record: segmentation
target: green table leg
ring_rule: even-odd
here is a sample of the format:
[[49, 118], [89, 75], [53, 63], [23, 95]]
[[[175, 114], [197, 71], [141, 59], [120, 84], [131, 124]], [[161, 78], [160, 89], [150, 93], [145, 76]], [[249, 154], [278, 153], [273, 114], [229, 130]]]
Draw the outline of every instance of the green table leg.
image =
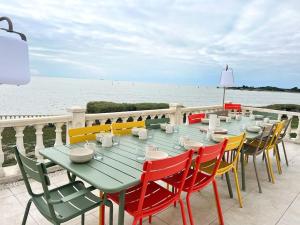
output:
[[119, 210], [118, 221], [118, 225], [124, 225], [124, 215], [125, 199], [125, 189], [123, 192], [122, 190], [119, 194]]
[[241, 164], [241, 168], [242, 184], [242, 190], [244, 191], [246, 190], [245, 177], [245, 172], [244, 157], [244, 153], [242, 149], [240, 158]]
[[232, 188], [229, 176], [229, 174], [227, 171], [225, 174], [226, 180], [228, 187], [229, 194], [230, 198], [233, 198], [233, 195]]

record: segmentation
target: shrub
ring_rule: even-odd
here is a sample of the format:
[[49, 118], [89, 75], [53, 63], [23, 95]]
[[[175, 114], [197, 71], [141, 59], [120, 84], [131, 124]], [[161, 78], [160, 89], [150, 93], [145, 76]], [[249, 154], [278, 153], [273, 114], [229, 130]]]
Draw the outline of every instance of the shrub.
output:
[[169, 108], [169, 105], [165, 103], [118, 103], [102, 101], [92, 101], [94, 102], [89, 102], [87, 105], [87, 113], [105, 113], [114, 112], [133, 111], [143, 110], [162, 109]]

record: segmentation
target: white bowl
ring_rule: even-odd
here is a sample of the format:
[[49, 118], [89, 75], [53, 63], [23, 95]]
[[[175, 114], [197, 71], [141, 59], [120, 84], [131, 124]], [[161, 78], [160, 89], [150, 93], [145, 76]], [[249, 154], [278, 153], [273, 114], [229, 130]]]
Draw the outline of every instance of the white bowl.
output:
[[161, 151], [156, 150], [152, 151], [151, 150], [147, 152], [146, 157], [147, 160], [155, 160], [164, 159], [168, 157], [168, 153]]
[[255, 119], [263, 119], [265, 117], [262, 115], [255, 115]]
[[215, 134], [227, 134], [228, 132], [228, 130], [223, 128], [217, 128], [212, 132]]
[[222, 134], [211, 134], [211, 139], [216, 142], [220, 142], [224, 140], [224, 139], [228, 137], [228, 135]]
[[203, 143], [191, 140], [187, 139], [189, 140], [185, 140], [183, 144], [184, 148], [187, 150], [192, 149], [196, 150], [203, 146]]
[[209, 119], [207, 118], [203, 118], [201, 121], [201, 123], [205, 124], [209, 124]]
[[245, 129], [249, 132], [255, 133], [259, 133], [261, 131], [261, 127], [257, 126], [249, 126]]
[[75, 163], [85, 163], [89, 161], [93, 158], [94, 153], [93, 149], [87, 148], [83, 148], [77, 147], [79, 148], [74, 148], [70, 150], [69, 156], [71, 161]]

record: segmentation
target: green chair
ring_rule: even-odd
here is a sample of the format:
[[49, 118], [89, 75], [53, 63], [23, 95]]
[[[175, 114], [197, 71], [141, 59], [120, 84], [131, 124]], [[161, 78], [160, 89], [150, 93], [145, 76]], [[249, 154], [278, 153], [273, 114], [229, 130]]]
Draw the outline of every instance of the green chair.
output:
[[[95, 208], [103, 204], [107, 205], [110, 209], [110, 225], [112, 225], [113, 217], [113, 207], [112, 202], [106, 199], [105, 195], [103, 199], [101, 199], [90, 192], [96, 189], [93, 186], [85, 187], [82, 181], [75, 181], [59, 187], [49, 190], [48, 187], [50, 183], [49, 177], [47, 173], [47, 166], [43, 163], [39, 163], [23, 155], [15, 147], [16, 158], [28, 192], [31, 197], [28, 201], [22, 223], [22, 225], [25, 225], [32, 201], [36, 207], [45, 218], [53, 224], [58, 225], [81, 215], [81, 224], [84, 225], [84, 214], [90, 210]], [[32, 190], [29, 181], [29, 177], [42, 184], [43, 193], [35, 194]]]
[[160, 124], [167, 123], [171, 122], [170, 121], [170, 119], [168, 118], [158, 118], [156, 119], [147, 119], [145, 120], [145, 124], [147, 129], [158, 129], [160, 128]]

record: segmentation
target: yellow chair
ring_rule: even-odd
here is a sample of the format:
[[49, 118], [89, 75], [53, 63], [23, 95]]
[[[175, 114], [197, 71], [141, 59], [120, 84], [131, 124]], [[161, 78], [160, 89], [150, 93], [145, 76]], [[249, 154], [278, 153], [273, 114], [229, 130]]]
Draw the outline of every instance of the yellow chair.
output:
[[104, 125], [99, 125], [87, 127], [77, 128], [69, 129], [68, 134], [69, 134], [70, 144], [73, 144], [81, 142], [96, 140], [96, 134], [98, 133], [111, 132], [111, 125], [109, 124], [102, 124]]
[[269, 152], [273, 150], [275, 150], [274, 151], [276, 158], [278, 173], [281, 174], [282, 172], [279, 155], [279, 150], [277, 144], [276, 144], [278, 139], [280, 136], [285, 126], [285, 121], [281, 121], [275, 125], [273, 133], [271, 138], [269, 142], [266, 146], [265, 153], [267, 161], [267, 165], [269, 173], [270, 174], [272, 183], [275, 183], [275, 180], [272, 166], [272, 162], [270, 158]]
[[137, 121], [135, 122], [116, 123], [113, 123], [112, 126], [112, 133], [115, 135], [119, 135], [119, 136], [123, 135], [127, 135], [131, 134], [131, 132], [132, 128], [136, 127], [141, 128], [145, 128], [145, 121]]
[[[229, 171], [233, 170], [234, 174], [236, 189], [240, 206], [242, 209], [242, 201], [239, 184], [238, 178], [237, 169], [240, 153], [244, 143], [245, 139], [245, 133], [239, 134], [241, 135], [230, 137], [228, 138], [228, 142], [225, 151], [225, 155], [226, 153], [231, 155], [226, 161], [224, 156], [222, 160], [218, 169], [216, 173], [216, 175], [222, 175], [229, 172]], [[209, 163], [202, 164], [201, 167], [201, 171], [205, 172], [209, 174], [212, 174], [214, 167], [211, 165], [215, 165], [211, 162], [207, 162]]]

